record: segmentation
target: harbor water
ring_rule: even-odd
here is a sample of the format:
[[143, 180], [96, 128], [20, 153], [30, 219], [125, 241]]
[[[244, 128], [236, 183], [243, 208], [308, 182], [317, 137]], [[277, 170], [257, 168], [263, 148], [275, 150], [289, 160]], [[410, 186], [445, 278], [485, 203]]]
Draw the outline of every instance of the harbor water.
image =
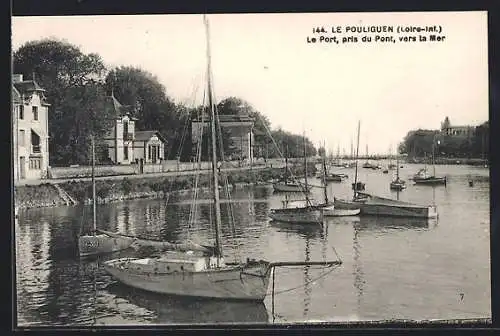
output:
[[[490, 318], [490, 212], [489, 169], [455, 165], [436, 167], [437, 174], [449, 177], [447, 186], [417, 186], [408, 181], [408, 188], [397, 194], [388, 188], [395, 171], [383, 174], [381, 170], [359, 169], [359, 180], [366, 183], [366, 192], [424, 205], [436, 203], [439, 214], [439, 219], [430, 220], [378, 217], [346, 217], [326, 218], [324, 227], [317, 225], [295, 225], [271, 222], [267, 215], [272, 207], [281, 207], [285, 195], [273, 193], [272, 186], [255, 186], [238, 189], [232, 193], [235, 233], [229, 228], [227, 216], [223, 216], [223, 238], [226, 260], [251, 258], [275, 261], [332, 260], [337, 252], [343, 262], [341, 267], [330, 269], [314, 266], [276, 268], [274, 296], [271, 283], [264, 303], [231, 302], [189, 299], [148, 293], [120, 285], [104, 271], [100, 263], [105, 259], [135, 253], [126, 251], [97, 259], [80, 259], [77, 255], [77, 238], [82, 227], [91, 227], [91, 206], [62, 207], [21, 210], [15, 228], [17, 320], [18, 326], [80, 326], [221, 323], [271, 323], [359, 321], [398, 319], [416, 320]], [[190, 197], [186, 195], [173, 199], [135, 200], [98, 206], [97, 220], [99, 228], [128, 234], [180, 242], [188, 238], [202, 242], [212, 242], [209, 195], [202, 195], [193, 228], [189, 225]], [[330, 197], [351, 198], [354, 169], [332, 168], [332, 172], [341, 172], [350, 175], [347, 181], [327, 185]], [[406, 180], [424, 166], [405, 163], [399, 175]], [[313, 198], [321, 202], [324, 193], [320, 188], [313, 188]], [[310, 178], [309, 183], [321, 185], [319, 178]], [[468, 183], [469, 175], [474, 181], [472, 188]], [[300, 194], [289, 198], [304, 198]], [[223, 201], [223, 213], [227, 206]]]

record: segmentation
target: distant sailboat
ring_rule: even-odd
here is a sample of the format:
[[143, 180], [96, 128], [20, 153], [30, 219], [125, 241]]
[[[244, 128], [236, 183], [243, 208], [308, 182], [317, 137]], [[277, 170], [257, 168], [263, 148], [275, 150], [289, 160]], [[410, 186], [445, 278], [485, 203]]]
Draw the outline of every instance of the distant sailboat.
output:
[[285, 162], [285, 169], [283, 179], [283, 181], [279, 182], [273, 184], [273, 187], [274, 191], [279, 192], [309, 192], [310, 188], [306, 185], [302, 185], [301, 183], [297, 182], [290, 182], [288, 178], [289, 173], [288, 160], [288, 146], [286, 147]]
[[400, 191], [406, 188], [406, 183], [405, 181], [400, 179], [399, 174], [399, 156], [396, 157], [397, 162], [396, 165], [396, 179], [391, 182], [390, 185], [390, 189]]
[[359, 206], [358, 208], [354, 208], [344, 207], [343, 209], [341, 205], [338, 209], [335, 205], [335, 202], [330, 202], [328, 197], [327, 186], [326, 173], [327, 169], [326, 162], [326, 158], [323, 156], [322, 164], [323, 168], [322, 170], [323, 174], [322, 182], [323, 186], [324, 198], [324, 202], [316, 206], [320, 207], [323, 211], [323, 216], [334, 217], [347, 216], [351, 216], [358, 215], [360, 212]]
[[[278, 221], [294, 223], [301, 223], [308, 224], [312, 223], [321, 224], [323, 223], [323, 213], [321, 208], [314, 206], [308, 196], [307, 192], [304, 192], [305, 198], [305, 204], [293, 207], [286, 206], [282, 208], [277, 208], [271, 209], [269, 216], [272, 219]], [[304, 133], [304, 162], [305, 172], [304, 176], [305, 180], [305, 190], [308, 190], [307, 167], [306, 137]]]
[[[414, 176], [414, 180], [415, 184], [424, 185], [445, 185], [446, 187], [447, 181], [446, 175], [445, 177], [440, 177], [436, 176], [435, 165], [435, 138], [434, 136], [432, 147], [432, 158], [433, 174], [431, 175], [428, 174], [426, 169], [419, 171], [415, 177]], [[439, 139], [436, 144], [440, 144]]]

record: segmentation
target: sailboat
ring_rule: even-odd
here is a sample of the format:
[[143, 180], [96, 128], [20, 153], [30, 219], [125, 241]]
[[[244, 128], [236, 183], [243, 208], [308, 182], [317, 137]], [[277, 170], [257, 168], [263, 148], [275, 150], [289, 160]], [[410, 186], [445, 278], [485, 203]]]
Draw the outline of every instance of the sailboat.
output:
[[182, 251], [193, 250], [197, 250], [203, 252], [209, 252], [211, 247], [190, 242], [182, 243], [173, 243], [157, 240], [143, 238], [104, 230], [97, 228], [96, 211], [96, 207], [97, 199], [96, 194], [95, 171], [95, 149], [94, 136], [91, 137], [92, 155], [92, 195], [93, 217], [93, 225], [92, 232], [88, 235], [81, 235], [78, 241], [79, 255], [82, 257], [110, 253], [119, 251], [130, 248], [138, 249], [142, 247], [151, 247], [156, 249], [169, 250], [178, 250]]
[[391, 182], [390, 185], [390, 189], [400, 191], [406, 188], [406, 183], [405, 181], [400, 179], [399, 174], [399, 156], [397, 156], [396, 159], [396, 179]]
[[306, 185], [302, 185], [301, 183], [292, 183], [288, 181], [289, 170], [288, 165], [288, 145], [287, 148], [285, 156], [285, 170], [282, 182], [278, 182], [273, 184], [273, 187], [274, 191], [279, 192], [309, 192], [310, 188]]
[[[430, 175], [427, 173], [426, 169], [422, 170], [415, 176], [414, 177], [413, 181], [414, 179], [415, 184], [426, 185], [445, 185], [446, 187], [447, 181], [446, 175], [445, 177], [438, 177], [436, 176], [435, 165], [435, 138], [432, 145], [432, 159], [433, 173], [434, 174]], [[438, 146], [440, 144], [439, 139], [437, 142]]]
[[[359, 147], [360, 125], [360, 121], [358, 121], [357, 138], [357, 145], [355, 157], [355, 171], [354, 182], [352, 183], [353, 195], [353, 199], [356, 199], [357, 192], [361, 191], [365, 189], [365, 184], [358, 180], [358, 167]], [[347, 213], [351, 213], [356, 214], [360, 213], [360, 208], [359, 204], [350, 200], [345, 200], [334, 198], [334, 210], [337, 210], [337, 213], [343, 210]]]
[[129, 248], [134, 242], [135, 238], [129, 237], [112, 237], [105, 233], [98, 233], [96, 215], [96, 194], [95, 171], [95, 151], [94, 136], [91, 136], [92, 158], [92, 197], [93, 223], [92, 232], [87, 235], [80, 235], [78, 241], [79, 255], [82, 257], [114, 252]]
[[[304, 191], [305, 199], [305, 205], [299, 205], [294, 207], [286, 206], [282, 208], [276, 208], [270, 210], [269, 217], [273, 220], [293, 223], [316, 224], [321, 224], [323, 221], [323, 215], [322, 208], [317, 206], [313, 205], [307, 193]], [[307, 172], [307, 157], [305, 135], [304, 133], [304, 162], [305, 172]], [[305, 180], [305, 189], [308, 190], [308, 184], [307, 173], [304, 174]]]
[[[226, 262], [224, 258], [221, 234], [221, 207], [219, 195], [219, 181], [217, 169], [217, 142], [222, 140], [216, 134], [216, 130], [220, 136], [220, 126], [213, 93], [212, 82], [210, 49], [209, 28], [208, 20], [204, 14], [207, 43], [207, 85], [209, 121], [211, 140], [211, 189], [215, 211], [213, 233], [215, 237], [215, 245], [212, 253], [208, 254], [193, 251], [181, 252], [167, 252], [158, 257], [136, 258], [120, 258], [104, 262], [104, 269], [120, 282], [132, 287], [152, 292], [173, 295], [229, 300], [263, 301], [266, 297], [270, 276], [275, 267], [284, 266], [321, 265], [328, 267], [341, 264], [341, 260], [327, 261], [296, 261], [272, 262], [247, 258], [245, 262]], [[224, 146], [219, 146], [221, 151]]]
[[327, 168], [326, 165], [326, 159], [323, 155], [323, 170], [322, 168], [323, 174], [323, 180], [322, 178], [324, 197], [324, 203], [317, 205], [317, 206], [322, 208], [323, 212], [323, 216], [333, 217], [344, 216], [350, 216], [359, 215], [360, 211], [359, 207], [352, 208], [348, 207], [341, 208], [343, 207], [341, 206], [338, 208], [336, 207], [334, 202], [330, 202], [328, 198], [326, 175]]

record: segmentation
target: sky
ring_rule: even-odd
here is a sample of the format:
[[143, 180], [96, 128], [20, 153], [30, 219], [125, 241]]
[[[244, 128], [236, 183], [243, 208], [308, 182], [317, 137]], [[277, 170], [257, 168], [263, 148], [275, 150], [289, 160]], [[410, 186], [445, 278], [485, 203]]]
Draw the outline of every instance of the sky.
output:
[[[355, 13], [223, 14], [209, 15], [213, 80], [217, 101], [232, 95], [244, 99], [270, 120], [272, 127], [300, 134], [304, 133], [317, 145], [325, 143], [328, 151], [350, 153], [351, 140], [356, 145], [357, 123], [361, 122], [360, 153], [364, 153], [368, 144], [370, 154], [386, 153], [400, 142], [409, 131], [417, 128], [438, 129], [445, 116], [449, 117], [452, 125], [478, 124], [488, 120], [487, 12], [416, 12], [411, 13]], [[50, 37], [64, 40], [79, 47], [84, 53], [98, 53], [109, 68], [120, 66], [137, 66], [154, 74], [165, 87], [167, 95], [177, 102], [192, 105], [200, 104], [206, 64], [206, 40], [202, 15], [148, 15], [21, 17], [12, 17], [12, 51], [29, 41]], [[423, 27], [435, 25], [441, 30], [442, 41], [420, 42], [418, 36], [436, 34], [425, 32], [398, 32], [398, 27]], [[356, 27], [393, 27], [394, 32], [356, 33]], [[337, 37], [340, 43], [307, 43], [314, 37]], [[381, 37], [392, 36], [395, 42], [374, 42], [376, 34]], [[418, 42], [401, 42], [399, 38], [415, 36]], [[357, 37], [359, 42], [342, 43], [342, 38]], [[323, 27], [328, 33], [313, 33], [314, 27]], [[360, 41], [363, 36], [372, 37], [372, 43]], [[330, 32], [338, 26], [339, 33]]]

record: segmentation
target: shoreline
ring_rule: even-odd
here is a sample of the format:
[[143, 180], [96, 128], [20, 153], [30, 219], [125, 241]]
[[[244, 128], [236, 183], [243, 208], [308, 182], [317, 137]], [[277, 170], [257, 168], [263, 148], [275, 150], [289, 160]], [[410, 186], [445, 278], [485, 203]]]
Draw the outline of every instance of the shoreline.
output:
[[[195, 175], [163, 175], [161, 176], [136, 176], [132, 178], [125, 176], [118, 178], [96, 180], [96, 198], [97, 204], [105, 204], [135, 199], [158, 199], [163, 198], [167, 195], [176, 195], [189, 193], [193, 190]], [[86, 179], [74, 179], [57, 183], [44, 181], [38, 184], [27, 184], [14, 187], [14, 199], [16, 209], [22, 209], [43, 208], [65, 206], [72, 206], [80, 204], [86, 205], [91, 204], [92, 182]], [[269, 168], [257, 170], [244, 170], [226, 171], [227, 185], [230, 190], [252, 185], [269, 185], [275, 180], [281, 177], [284, 168]], [[209, 174], [200, 174], [197, 189], [202, 192], [208, 190]], [[294, 176], [300, 176], [304, 171], [302, 167], [292, 167]], [[311, 165], [308, 169], [309, 175], [314, 175], [316, 168]]]

